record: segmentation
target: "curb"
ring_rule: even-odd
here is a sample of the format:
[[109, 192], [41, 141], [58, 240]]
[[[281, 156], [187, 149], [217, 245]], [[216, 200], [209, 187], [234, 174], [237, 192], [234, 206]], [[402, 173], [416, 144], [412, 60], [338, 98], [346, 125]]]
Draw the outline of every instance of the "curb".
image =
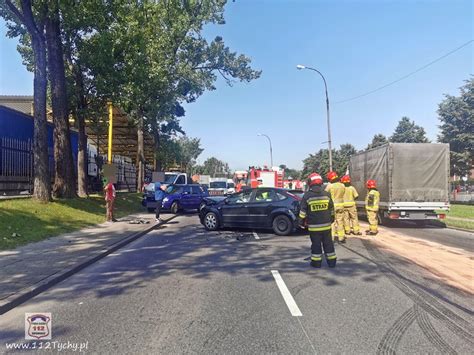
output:
[[95, 256], [60, 273], [54, 274], [48, 277], [35, 285], [28, 287], [18, 293], [8, 297], [0, 302], [0, 315], [2, 315], [48, 289], [73, 275], [74, 274], [95, 263], [101, 259], [145, 235], [157, 227], [161, 226], [169, 222], [179, 215], [175, 215], [161, 223], [156, 224], [121, 240], [105, 249]]
[[456, 227], [448, 226], [446, 226], [447, 229], [451, 229], [461, 231], [470, 233], [474, 233], [474, 230], [465, 229]]

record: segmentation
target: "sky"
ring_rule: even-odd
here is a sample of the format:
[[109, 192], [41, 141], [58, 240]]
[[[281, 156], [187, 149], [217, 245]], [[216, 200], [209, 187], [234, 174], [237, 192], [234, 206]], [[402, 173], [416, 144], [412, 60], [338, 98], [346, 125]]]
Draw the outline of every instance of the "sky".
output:
[[[269, 142], [257, 133], [267, 134], [272, 140], [274, 165], [284, 164], [293, 168], [301, 168], [303, 159], [327, 145], [326, 107], [323, 80], [313, 71], [296, 69], [297, 63], [313, 67], [324, 73], [328, 84], [333, 149], [350, 142], [358, 149], [365, 148], [375, 134], [380, 133], [390, 136], [401, 117], [407, 116], [426, 129], [428, 138], [435, 142], [438, 132], [437, 109], [445, 94], [458, 95], [460, 85], [473, 74], [474, 47], [473, 43], [406, 79], [373, 94], [344, 103], [335, 103], [369, 91], [400, 78], [473, 39], [473, 10], [471, 1], [452, 0], [438, 1], [400, 0], [396, 1], [376, 0], [325, 0], [237, 0], [228, 2], [225, 13], [226, 24], [206, 27], [205, 34], [210, 40], [219, 34], [232, 50], [250, 57], [254, 68], [263, 71], [260, 79], [247, 83], [236, 82], [231, 88], [219, 79], [215, 91], [207, 92], [195, 102], [185, 106], [187, 116], [182, 119], [182, 125], [188, 136], [200, 138], [204, 151], [198, 160], [199, 164], [212, 155], [227, 162], [232, 169], [240, 170], [252, 165], [270, 165]], [[32, 95], [32, 74], [27, 72], [16, 49], [17, 40], [5, 38], [6, 24], [0, 20], [0, 94]]]

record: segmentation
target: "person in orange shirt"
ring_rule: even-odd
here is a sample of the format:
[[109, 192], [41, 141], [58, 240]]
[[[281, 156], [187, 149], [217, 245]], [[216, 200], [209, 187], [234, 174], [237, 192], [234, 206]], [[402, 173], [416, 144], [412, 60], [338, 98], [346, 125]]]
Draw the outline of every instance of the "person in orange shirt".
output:
[[242, 183], [239, 181], [236, 185], [236, 192], [240, 192], [242, 188]]
[[115, 188], [113, 184], [109, 182], [106, 182], [106, 184], [104, 188], [106, 205], [106, 218], [107, 222], [114, 222], [116, 221], [113, 215], [114, 201], [116, 196], [116, 192]]

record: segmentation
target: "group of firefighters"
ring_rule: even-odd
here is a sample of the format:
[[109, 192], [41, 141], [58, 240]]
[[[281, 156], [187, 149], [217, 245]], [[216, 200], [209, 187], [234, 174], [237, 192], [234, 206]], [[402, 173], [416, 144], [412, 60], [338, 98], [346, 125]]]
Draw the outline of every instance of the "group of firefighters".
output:
[[[327, 174], [328, 184], [323, 189], [323, 178], [317, 173], [313, 173], [309, 176], [308, 183], [309, 189], [304, 195], [300, 205], [299, 221], [301, 226], [306, 226], [310, 234], [311, 242], [311, 267], [320, 268], [322, 264], [322, 258], [324, 253], [329, 267], [336, 267], [336, 257], [334, 243], [335, 238], [340, 243], [345, 243], [348, 234], [361, 235], [355, 199], [359, 196], [357, 191], [351, 184], [350, 175], [345, 175], [340, 178], [336, 172], [332, 171]], [[366, 181], [367, 192], [365, 206], [368, 218], [369, 228], [366, 232], [367, 235], [376, 235], [378, 231], [378, 213], [380, 196], [375, 179]]]

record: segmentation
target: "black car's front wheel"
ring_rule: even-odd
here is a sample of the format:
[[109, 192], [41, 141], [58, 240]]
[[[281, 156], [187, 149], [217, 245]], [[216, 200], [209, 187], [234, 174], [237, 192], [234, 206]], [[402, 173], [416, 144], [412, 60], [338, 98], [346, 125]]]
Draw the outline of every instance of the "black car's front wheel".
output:
[[204, 220], [204, 225], [206, 229], [210, 231], [214, 231], [218, 229], [218, 221], [217, 216], [216, 214], [212, 212], [209, 212], [205, 215]]
[[293, 224], [289, 218], [285, 215], [279, 215], [274, 218], [272, 225], [274, 233], [281, 236], [285, 236], [290, 234], [292, 232], [293, 228]]

